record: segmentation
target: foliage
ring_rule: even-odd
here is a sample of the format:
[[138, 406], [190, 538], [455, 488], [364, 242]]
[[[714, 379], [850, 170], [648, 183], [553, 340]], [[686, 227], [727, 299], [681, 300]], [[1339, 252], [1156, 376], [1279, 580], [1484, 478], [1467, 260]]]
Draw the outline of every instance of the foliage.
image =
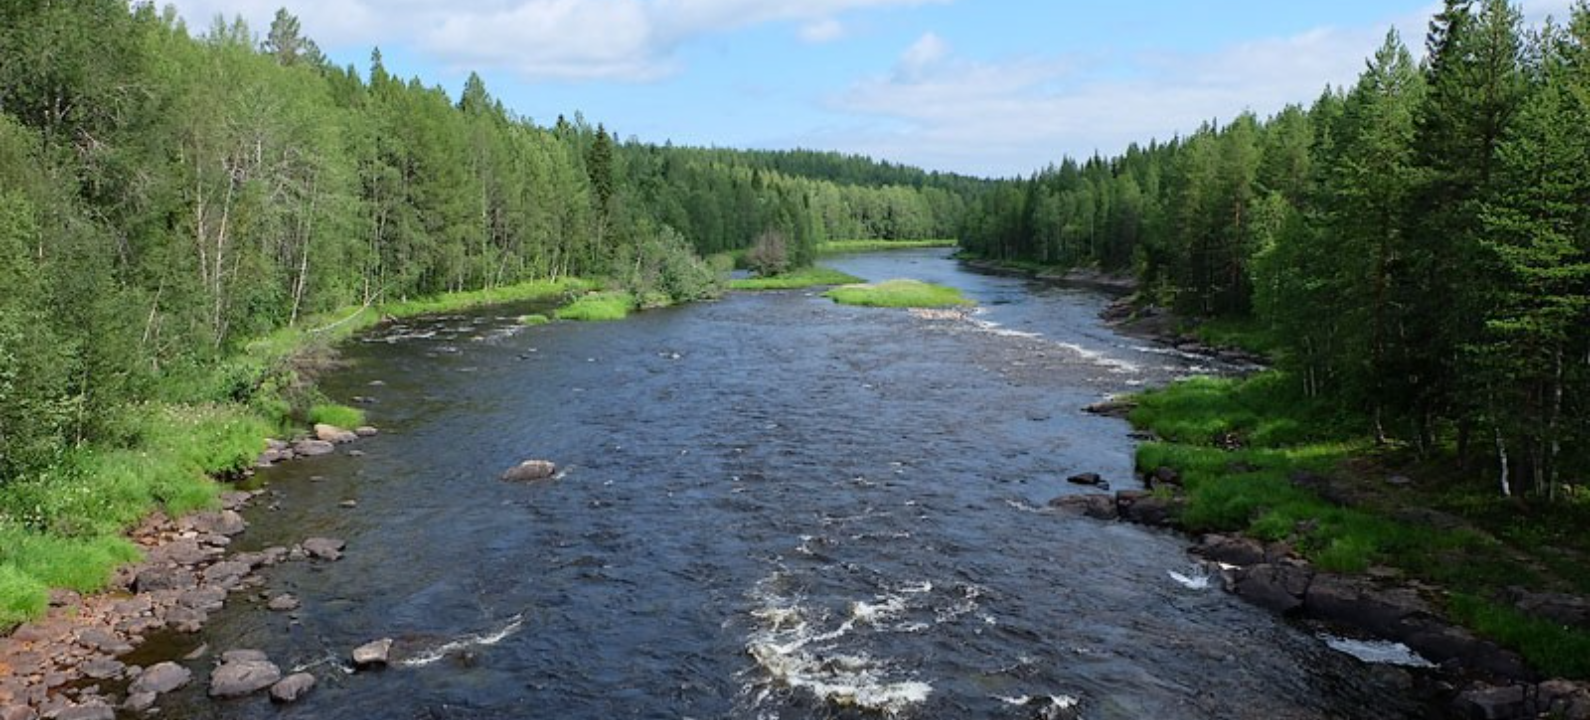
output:
[[321, 403], [311, 407], [308, 414], [308, 423], [313, 424], [325, 424], [345, 429], [356, 428], [365, 424], [365, 413], [360, 409], [332, 403]]
[[730, 281], [730, 289], [746, 291], [781, 290], [799, 289], [808, 287], [853, 284], [864, 282], [859, 278], [830, 268], [819, 266], [813, 266], [775, 276], [738, 279]]
[[786, 238], [783, 232], [776, 230], [769, 230], [760, 234], [744, 256], [744, 262], [758, 276], [771, 277], [783, 274], [790, 269], [792, 262]]
[[937, 308], [973, 305], [972, 301], [965, 298], [958, 289], [907, 279], [895, 279], [872, 284], [846, 285], [831, 290], [823, 295], [841, 304], [874, 307], [905, 308]]
[[819, 244], [816, 251], [820, 255], [829, 255], [849, 253], [883, 251], [905, 249], [948, 248], [957, 246], [959, 241], [952, 239], [892, 240], [872, 239], [874, 240], [831, 240]]

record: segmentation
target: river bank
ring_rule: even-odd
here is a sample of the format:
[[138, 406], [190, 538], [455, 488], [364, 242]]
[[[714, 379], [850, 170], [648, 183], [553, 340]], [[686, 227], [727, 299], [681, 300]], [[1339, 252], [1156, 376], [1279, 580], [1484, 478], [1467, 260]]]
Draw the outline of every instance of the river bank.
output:
[[[1146, 439], [1136, 460], [1144, 491], [1056, 498], [1055, 507], [1084, 515], [1174, 528], [1199, 539], [1190, 552], [1216, 570], [1228, 591], [1278, 614], [1404, 645], [1432, 663], [1452, 687], [1446, 698], [1458, 718], [1590, 717], [1590, 601], [1576, 558], [1584, 558], [1578, 544], [1542, 542], [1545, 537], [1563, 538], [1548, 527], [1573, 528], [1572, 508], [1535, 508], [1494, 498], [1485, 489], [1450, 480], [1455, 469], [1375, 446], [1354, 421], [1319, 401], [1295, 396], [1282, 372], [1269, 371], [1242, 379], [1185, 381], [1129, 399], [1090, 405], [1091, 412], [1130, 419]], [[1209, 346], [1174, 316], [1121, 301], [1103, 314], [1115, 326], [1186, 352], [1243, 361], [1251, 355]], [[1519, 546], [1519, 526], [1499, 521], [1491, 509], [1505, 503], [1509, 517], [1525, 511], [1541, 522]]]

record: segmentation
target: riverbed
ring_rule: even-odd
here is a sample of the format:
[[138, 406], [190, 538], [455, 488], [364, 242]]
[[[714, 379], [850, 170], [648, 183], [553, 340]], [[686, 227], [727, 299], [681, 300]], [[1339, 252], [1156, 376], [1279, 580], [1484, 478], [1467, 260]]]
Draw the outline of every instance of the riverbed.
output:
[[[264, 470], [270, 492], [254, 504], [240, 549], [287, 545], [318, 534], [347, 540], [346, 558], [334, 564], [290, 564], [266, 571], [269, 593], [292, 592], [303, 606], [292, 615], [238, 597], [199, 635], [164, 638], [169, 653], [254, 647], [287, 668], [308, 668], [321, 684], [298, 704], [278, 709], [262, 697], [214, 704], [199, 683], [163, 701], [166, 717], [415, 718], [1038, 718], [1396, 718], [1422, 715], [1406, 697], [1404, 675], [1341, 655], [1310, 634], [1212, 588], [1189, 587], [1185, 537], [1053, 513], [1045, 505], [1057, 495], [1098, 491], [1067, 484], [1067, 475], [1096, 471], [1119, 489], [1133, 486], [1131, 429], [1122, 421], [1083, 414], [1081, 408], [1106, 397], [1224, 368], [1114, 333], [1097, 318], [1110, 298], [1093, 291], [971, 273], [938, 249], [844, 256], [824, 263], [870, 280], [908, 277], [957, 286], [980, 306], [965, 318], [838, 306], [812, 291], [733, 295], [721, 301], [643, 313], [620, 323], [521, 327], [513, 307], [387, 325], [344, 347], [345, 366], [321, 381], [339, 402], [360, 399], [383, 432], [346, 453]], [[343, 663], [349, 649], [382, 636], [397, 639], [397, 663], [383, 671], [350, 673]], [[501, 471], [527, 458], [550, 458], [563, 469], [555, 481], [504, 484]], [[211, 661], [190, 661], [201, 680]]]

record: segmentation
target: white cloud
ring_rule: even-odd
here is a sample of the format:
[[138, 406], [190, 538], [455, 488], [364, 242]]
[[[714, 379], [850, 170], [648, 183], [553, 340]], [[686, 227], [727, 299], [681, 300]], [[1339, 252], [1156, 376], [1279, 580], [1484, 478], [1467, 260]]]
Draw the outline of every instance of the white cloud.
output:
[[[503, 68], [530, 79], [600, 79], [638, 81], [655, 80], [678, 70], [674, 52], [685, 43], [709, 35], [773, 23], [792, 24], [799, 38], [812, 43], [833, 41], [845, 34], [841, 16], [862, 9], [946, 3], [954, 0], [452, 0], [340, 0], [288, 8], [300, 17], [305, 32], [326, 48], [405, 43], [435, 54], [444, 64], [475, 69]], [[194, 30], [206, 29], [215, 15], [242, 16], [261, 34], [283, 0], [172, 0]]]
[[922, 36], [901, 55], [896, 70], [897, 76], [904, 78], [914, 78], [918, 77], [945, 58], [949, 53], [949, 46], [937, 34], [930, 32]]

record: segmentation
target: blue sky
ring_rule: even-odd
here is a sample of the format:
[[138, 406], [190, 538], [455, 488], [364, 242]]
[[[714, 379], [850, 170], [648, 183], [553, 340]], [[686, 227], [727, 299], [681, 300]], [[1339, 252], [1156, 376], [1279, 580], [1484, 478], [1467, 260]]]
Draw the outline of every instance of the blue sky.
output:
[[[283, 3], [336, 62], [366, 69], [371, 48], [379, 44], [389, 70], [456, 92], [471, 69], [480, 72], [491, 92], [518, 113], [541, 123], [578, 111], [628, 137], [681, 144], [768, 148], [804, 147], [855, 152], [932, 169], [988, 176], [1023, 175], [1063, 157], [1118, 152], [1131, 142], [1172, 136], [1249, 109], [1266, 115], [1291, 102], [1310, 102], [1328, 84], [1350, 84], [1389, 28], [1396, 27], [1417, 51], [1427, 19], [1439, 6], [1426, 0], [1336, 0], [1330, 3], [1245, 0], [1072, 2], [1025, 0], [269, 0], [178, 0], [174, 3], [193, 28], [205, 28], [216, 14], [243, 16], [260, 34]], [[1570, 0], [1523, 0], [1526, 17], [1565, 16]]]

